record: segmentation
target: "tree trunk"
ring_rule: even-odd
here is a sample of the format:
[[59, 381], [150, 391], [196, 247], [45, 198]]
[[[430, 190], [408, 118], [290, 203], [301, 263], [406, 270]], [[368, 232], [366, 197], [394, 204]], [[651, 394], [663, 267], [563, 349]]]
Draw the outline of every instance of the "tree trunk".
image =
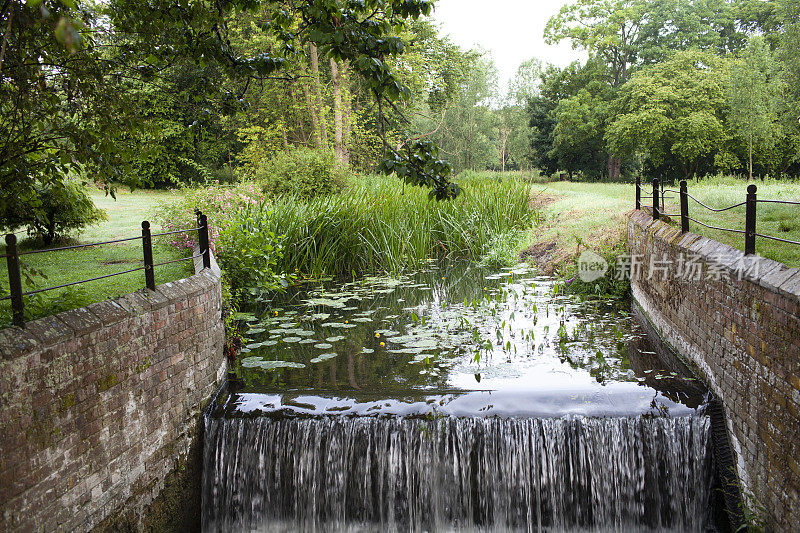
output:
[[338, 161], [344, 163], [343, 132], [343, 118], [342, 79], [339, 66], [335, 59], [331, 58], [330, 61], [332, 75], [333, 93], [334, 127], [334, 150]]
[[319, 148], [325, 148], [328, 146], [327, 131], [327, 127], [324, 110], [324, 104], [322, 96], [321, 84], [319, 70], [319, 60], [317, 48], [314, 43], [310, 43], [309, 46], [312, 75], [313, 80], [314, 98], [315, 107], [311, 109], [312, 113], [318, 113], [316, 121], [319, 129], [317, 138]]
[[342, 110], [343, 115], [342, 120], [343, 124], [342, 153], [344, 163], [349, 165], [350, 161], [350, 145], [353, 119], [352, 118], [353, 111], [352, 106], [352, 94], [350, 88], [349, 67], [348, 62], [344, 61], [340, 66], [340, 77], [342, 81], [342, 95], [343, 99]]
[[317, 113], [316, 113], [309, 88], [307, 84], [302, 84], [308, 111], [311, 118], [312, 126], [312, 135], [314, 140], [314, 144], [318, 147], [322, 147], [322, 143], [320, 135], [320, 127]]
[[608, 159], [608, 166], [609, 180], [614, 181], [619, 179], [621, 171], [621, 159], [610, 155]]

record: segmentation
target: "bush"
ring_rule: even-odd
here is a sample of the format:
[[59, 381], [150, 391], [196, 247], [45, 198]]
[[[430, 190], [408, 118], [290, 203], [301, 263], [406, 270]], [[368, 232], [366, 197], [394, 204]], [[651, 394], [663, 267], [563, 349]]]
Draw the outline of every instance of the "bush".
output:
[[247, 205], [231, 217], [230, 224], [221, 231], [217, 243], [218, 256], [220, 265], [225, 272], [235, 294], [244, 289], [281, 289], [287, 285], [287, 275], [276, 272], [276, 266], [283, 255], [282, 236], [277, 236], [265, 223], [265, 203], [258, 205]]
[[[165, 232], [189, 229], [196, 226], [195, 210], [199, 209], [207, 215], [209, 224], [209, 237], [211, 248], [216, 252], [216, 244], [221, 233], [238, 220], [239, 214], [246, 206], [261, 204], [266, 197], [254, 183], [244, 183], [233, 187], [222, 187], [215, 185], [185, 190], [181, 200], [164, 202], [156, 208], [156, 219], [162, 226]], [[167, 237], [166, 243], [179, 249], [192, 250], [197, 243], [197, 233], [176, 233]]]
[[72, 232], [108, 219], [106, 212], [96, 207], [82, 185], [75, 181], [67, 181], [45, 184], [37, 184], [35, 200], [28, 202], [11, 201], [4, 203], [5, 212], [0, 213], [0, 231], [13, 232], [21, 228], [27, 228], [28, 234], [41, 239], [46, 246]]
[[329, 150], [321, 150], [302, 147], [295, 147], [286, 152], [281, 152], [273, 158], [265, 162], [258, 170], [256, 174], [256, 179], [265, 193], [273, 196], [289, 194], [309, 199], [319, 195], [326, 195], [339, 191], [342, 187], [347, 175], [347, 169], [337, 161], [334, 153]]

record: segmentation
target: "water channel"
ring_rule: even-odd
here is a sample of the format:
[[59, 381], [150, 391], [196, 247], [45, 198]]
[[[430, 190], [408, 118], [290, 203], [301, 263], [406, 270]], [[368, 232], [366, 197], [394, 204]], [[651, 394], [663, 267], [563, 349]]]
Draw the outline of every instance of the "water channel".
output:
[[560, 284], [535, 274], [525, 265], [497, 271], [468, 264], [431, 262], [425, 269], [399, 276], [301, 284], [278, 296], [254, 297], [250, 308], [240, 315], [247, 344], [235, 370], [237, 378], [209, 409], [205, 418], [203, 501], [204, 531], [702, 531], [715, 530], [714, 463], [710, 443], [710, 422], [703, 410], [705, 388], [679, 363], [656, 352], [642, 327], [624, 306], [565, 295]]

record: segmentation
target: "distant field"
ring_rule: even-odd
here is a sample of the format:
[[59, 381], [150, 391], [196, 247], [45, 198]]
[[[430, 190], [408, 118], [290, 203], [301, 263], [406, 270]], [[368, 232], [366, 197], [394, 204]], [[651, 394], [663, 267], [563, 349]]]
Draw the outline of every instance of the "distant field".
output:
[[[23, 278], [24, 290], [55, 286], [136, 268], [142, 264], [141, 240], [75, 250], [22, 256], [22, 261], [30, 267], [44, 272], [46, 279], [34, 276], [35, 285], [27, 285]], [[172, 193], [161, 191], [118, 191], [116, 201], [99, 190], [92, 190], [91, 195], [97, 206], [107, 211], [109, 220], [97, 226], [87, 228], [69, 244], [96, 242], [141, 235], [141, 221], [151, 220], [157, 203], [178, 197]], [[29, 313], [28, 320], [120, 296], [144, 288], [144, 275], [143, 270], [63, 289], [54, 290], [25, 298], [26, 309]], [[193, 273], [191, 261], [156, 267], [155, 274], [157, 284], [182, 278]], [[154, 261], [159, 262], [177, 258], [181, 255], [170, 247], [155, 245], [154, 250]], [[0, 328], [9, 325], [11, 320], [10, 302], [6, 300], [0, 303]], [[8, 276], [6, 263], [4, 258], [0, 263], [0, 285], [7, 294]], [[26, 238], [24, 231], [17, 235], [22, 239], [20, 249], [27, 250], [35, 248], [37, 244]], [[4, 239], [0, 254], [5, 253]]]
[[[634, 208], [634, 186], [627, 184], [560, 182], [533, 184], [530, 190], [542, 207], [543, 223], [528, 233], [522, 245], [522, 249], [543, 249], [543, 243], [555, 243], [557, 248], [571, 256], [581, 246], [595, 249], [612, 246], [625, 236], [625, 213]], [[772, 204], [759, 204], [757, 212], [757, 232], [800, 242], [800, 206], [787, 206]], [[687, 186], [691, 194], [711, 207], [722, 208], [744, 201], [748, 182], [731, 178], [710, 178], [691, 182]], [[702, 208], [690, 200], [690, 215], [707, 225], [744, 230], [744, 206], [721, 213], [714, 213]], [[756, 250], [758, 254], [791, 266], [800, 266], [800, 246], [756, 238]], [[757, 181], [759, 199], [800, 200], [800, 183], [773, 180]], [[742, 250], [744, 246], [744, 235], [709, 229], [692, 222], [689, 230]], [[665, 212], [680, 213], [679, 203], [676, 197], [667, 200]], [[674, 190], [678, 186], [666, 186]]]

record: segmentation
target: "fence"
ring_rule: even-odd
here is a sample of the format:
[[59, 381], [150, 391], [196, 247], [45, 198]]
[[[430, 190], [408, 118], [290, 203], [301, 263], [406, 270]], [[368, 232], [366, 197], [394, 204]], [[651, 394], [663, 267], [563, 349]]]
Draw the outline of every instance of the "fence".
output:
[[[800, 245], [800, 242], [780, 238], [756, 232], [756, 225], [757, 203], [764, 203], [794, 205], [800, 205], [800, 202], [781, 200], [763, 200], [757, 198], [757, 186], [753, 184], [748, 185], [745, 201], [720, 209], [712, 208], [688, 193], [687, 182], [683, 179], [679, 185], [679, 190], [665, 189], [663, 182], [659, 184], [659, 179], [652, 179], [652, 195], [642, 195], [641, 180], [636, 178], [636, 197], [635, 206], [637, 210], [641, 209], [641, 199], [652, 199], [652, 212], [653, 220], [658, 220], [662, 214], [671, 217], [680, 217], [681, 223], [681, 231], [685, 233], [689, 231], [691, 221], [707, 228], [745, 235], [745, 255], [755, 255], [756, 236], [789, 244]], [[689, 216], [689, 198], [710, 212], [724, 212], [738, 207], [745, 206], [745, 222], [744, 229], [723, 228], [709, 225]], [[663, 213], [666, 192], [678, 194], [680, 199], [680, 214]]]
[[[25, 317], [24, 297], [35, 294], [99, 280], [143, 270], [147, 289], [156, 290], [154, 268], [178, 262], [193, 260], [202, 256], [203, 268], [211, 268], [207, 216], [196, 209], [197, 226], [192, 228], [152, 234], [149, 221], [142, 221], [142, 235], [140, 236], [40, 250], [19, 251], [17, 245], [17, 237], [13, 234], [6, 235], [6, 253], [0, 257], [7, 259], [10, 295], [0, 298], [0, 302], [10, 298], [12, 307], [13, 325], [25, 328]], [[130, 241], [141, 240], [143, 251], [143, 266], [94, 278], [23, 292], [20, 267], [20, 257], [27, 255], [78, 249]], [[172, 234], [193, 232], [198, 231], [199, 254], [191, 256], [153, 264], [152, 238]]]

